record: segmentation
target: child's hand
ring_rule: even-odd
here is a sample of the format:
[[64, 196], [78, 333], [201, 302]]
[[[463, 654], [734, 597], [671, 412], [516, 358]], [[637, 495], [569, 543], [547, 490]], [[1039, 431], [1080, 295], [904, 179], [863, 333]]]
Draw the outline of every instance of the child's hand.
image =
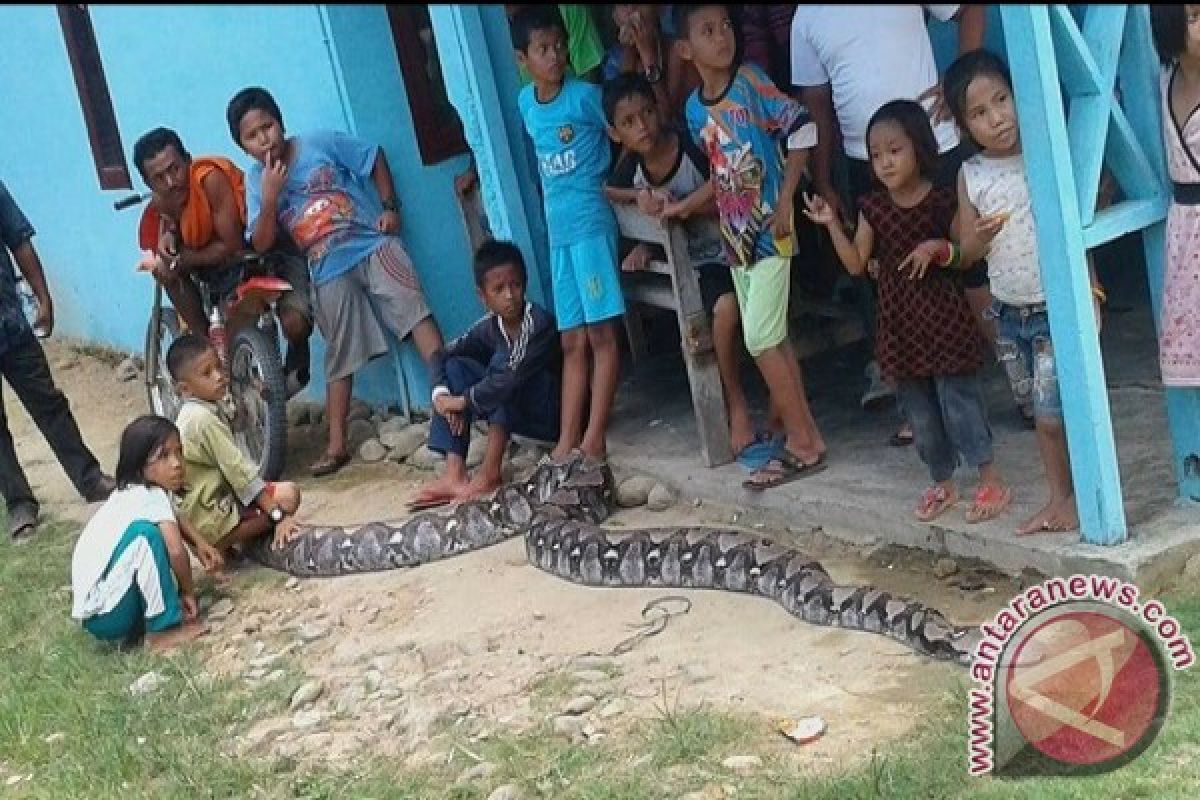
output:
[[661, 214], [669, 199], [668, 195], [664, 192], [660, 190], [654, 190], [643, 188], [637, 193], [637, 204], [640, 211], [645, 214], [652, 216], [657, 216]]
[[385, 210], [380, 216], [377, 222], [377, 227], [379, 231], [385, 234], [394, 235], [398, 233], [400, 229], [400, 218], [398, 212], [395, 211]]
[[286, 515], [280, 522], [275, 525], [274, 533], [272, 543], [272, 548], [276, 550], [282, 549], [295, 535], [298, 527], [298, 523], [293, 515]]
[[907, 277], [914, 281], [922, 279], [926, 274], [930, 265], [941, 257], [946, 243], [942, 240], [926, 240], [917, 245], [911, 253], [898, 265], [897, 269], [902, 275], [908, 267]]
[[220, 551], [205, 542], [197, 542], [197, 555], [202, 565], [206, 572], [211, 573], [218, 571], [223, 568], [225, 563], [224, 558]]
[[466, 400], [465, 396], [457, 396], [450, 394], [440, 394], [434, 402], [435, 410], [439, 415], [446, 416], [452, 413], [460, 413], [464, 411], [466, 407]]
[[634, 247], [622, 262], [621, 267], [622, 271], [627, 272], [635, 272], [645, 270], [649, 261], [651, 253], [649, 248], [643, 243]]
[[791, 214], [785, 209], [781, 209], [772, 214], [768, 222], [768, 228], [773, 236], [777, 240], [786, 239], [792, 235], [792, 227]]
[[687, 219], [691, 212], [687, 208], [686, 201], [681, 200], [679, 201], [670, 201], [665, 204], [658, 215], [660, 222], [666, 222], [672, 219]]
[[281, 161], [274, 161], [268, 153], [264, 165], [262, 177], [261, 193], [264, 201], [274, 203], [278, 198], [287, 179], [287, 166]]
[[199, 609], [195, 596], [190, 594], [181, 595], [181, 603], [185, 621], [193, 621], [197, 619], [199, 615]]
[[804, 213], [813, 223], [824, 226], [830, 226], [837, 222], [836, 210], [820, 195], [811, 195], [806, 192], [803, 196], [805, 207]]
[[1010, 212], [1001, 211], [989, 215], [981, 216], [977, 218], [974, 226], [976, 235], [985, 243], [991, 242], [999, 232], [1010, 216]]

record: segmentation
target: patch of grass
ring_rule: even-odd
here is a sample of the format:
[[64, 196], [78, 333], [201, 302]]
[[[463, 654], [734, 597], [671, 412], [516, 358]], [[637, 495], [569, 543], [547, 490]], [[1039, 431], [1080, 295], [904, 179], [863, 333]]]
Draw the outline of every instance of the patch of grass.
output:
[[717, 713], [704, 709], [682, 710], [678, 691], [671, 695], [664, 684], [656, 706], [657, 715], [642, 731], [651, 762], [659, 767], [699, 761], [740, 744], [744, 744], [754, 737], [754, 724], [729, 714]]
[[529, 684], [527, 688], [535, 705], [542, 707], [563, 699], [570, 695], [577, 685], [578, 681], [570, 670], [560, 670], [558, 671], [536, 676]]

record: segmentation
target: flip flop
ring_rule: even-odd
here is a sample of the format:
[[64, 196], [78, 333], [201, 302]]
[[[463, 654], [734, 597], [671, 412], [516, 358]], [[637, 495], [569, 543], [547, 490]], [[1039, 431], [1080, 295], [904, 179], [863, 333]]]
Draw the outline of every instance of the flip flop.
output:
[[[965, 516], [966, 521], [973, 524], [993, 519], [997, 517], [1007, 509], [1011, 502], [1013, 493], [1010, 487], [1004, 487], [991, 484], [979, 486], [975, 492], [973, 505], [966, 511]], [[991, 506], [992, 510], [985, 510], [984, 506]]]
[[736, 456], [736, 461], [743, 467], [752, 472], [762, 468], [772, 457], [776, 455], [786, 440], [786, 438], [767, 431], [758, 431], [751, 443], [742, 448]]
[[[816, 461], [810, 464], [806, 464], [784, 446], [760, 469], [753, 474], [742, 483], [743, 488], [752, 491], [759, 491], [780, 486], [787, 483], [824, 471], [827, 467], [825, 455], [821, 455]], [[774, 476], [767, 482], [755, 481], [754, 476], [765, 471]], [[770, 469], [771, 465], [776, 463], [780, 465], [778, 469]]]
[[442, 507], [450, 504], [453, 500], [444, 498], [432, 498], [424, 500], [415, 500], [405, 505], [406, 509], [411, 512], [417, 512]]
[[953, 495], [943, 487], [935, 484], [924, 491], [914, 512], [917, 519], [922, 522], [931, 522], [951, 508], [956, 504], [958, 499], [957, 494]]
[[315, 477], [321, 477], [335, 473], [351, 461], [350, 453], [346, 453], [336, 456], [326, 453], [319, 459], [310, 466], [310, 472]]
[[39, 521], [39, 510], [23, 505], [8, 511], [10, 536], [13, 543], [20, 544], [30, 540], [36, 531]]

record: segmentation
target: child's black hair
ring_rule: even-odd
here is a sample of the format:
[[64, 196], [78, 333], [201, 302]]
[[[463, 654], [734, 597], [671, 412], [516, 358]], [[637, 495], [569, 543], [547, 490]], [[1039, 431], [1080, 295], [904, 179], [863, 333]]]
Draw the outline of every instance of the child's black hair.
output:
[[1153, 4], [1149, 5], [1151, 27], [1154, 44], [1160, 61], [1165, 67], [1175, 62], [1186, 50], [1186, 43], [1188, 24], [1186, 7], [1182, 4]]
[[206, 339], [193, 333], [185, 333], [177, 338], [171, 345], [167, 352], [166, 359], [168, 371], [173, 380], [179, 381], [182, 375], [197, 358], [212, 347], [211, 343]]
[[241, 147], [240, 134], [240, 124], [244, 116], [251, 111], [256, 110], [262, 111], [275, 119], [283, 130], [284, 122], [279, 107], [271, 94], [265, 89], [258, 87], [249, 87], [238, 92], [228, 103], [226, 116], [230, 132], [235, 144]]
[[511, 242], [489, 239], [480, 245], [474, 257], [473, 264], [473, 269], [476, 286], [482, 288], [488, 272], [498, 267], [510, 264], [516, 268], [520, 276], [522, 285], [527, 285], [528, 279], [526, 267], [521, 251]]
[[562, 34], [565, 42], [567, 35], [567, 29], [556, 5], [530, 5], [523, 8], [514, 15], [510, 22], [512, 42], [515, 49], [523, 53], [527, 53], [534, 32], [556, 29]]
[[641, 95], [652, 105], [656, 105], [657, 101], [652, 86], [643, 74], [637, 73], [623, 73], [604, 84], [602, 96], [602, 105], [607, 120], [610, 125], [615, 125], [615, 114], [617, 105], [623, 100], [635, 95]]
[[125, 489], [131, 486], [146, 486], [144, 470], [153, 457], [161, 450], [172, 435], [178, 436], [178, 429], [172, 421], [166, 418], [153, 415], [143, 415], [132, 422], [125, 428], [121, 436], [115, 478], [117, 489]]
[[134, 146], [132, 156], [136, 167], [144, 180], [149, 183], [145, 168], [145, 162], [162, 153], [167, 147], [174, 146], [185, 163], [191, 160], [190, 153], [185, 149], [179, 136], [175, 131], [164, 127], [159, 127], [148, 132], [138, 139]]
[[947, 69], [943, 79], [944, 97], [962, 134], [971, 139], [966, 117], [966, 93], [971, 82], [980, 76], [990, 76], [1000, 79], [1012, 92], [1012, 80], [1008, 66], [999, 56], [988, 50], [981, 48], [966, 53], [957, 58]]
[[672, 10], [672, 18], [676, 35], [681, 39], [688, 39], [689, 25], [693, 16], [701, 10], [715, 6], [720, 6], [729, 10], [725, 4], [705, 4], [683, 5], [675, 4]]
[[900, 99], [888, 102], [879, 108], [870, 118], [866, 131], [866, 137], [869, 143], [871, 131], [878, 125], [885, 122], [891, 122], [897, 124], [912, 143], [919, 171], [922, 177], [931, 180], [937, 172], [938, 162], [938, 144], [928, 114], [920, 104], [912, 100]]

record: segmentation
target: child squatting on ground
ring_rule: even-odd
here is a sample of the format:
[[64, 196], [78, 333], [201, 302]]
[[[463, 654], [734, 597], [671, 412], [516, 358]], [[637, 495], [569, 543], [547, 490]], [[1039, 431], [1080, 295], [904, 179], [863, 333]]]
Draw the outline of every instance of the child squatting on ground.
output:
[[184, 401], [177, 415], [176, 423], [180, 433], [186, 470], [179, 506], [180, 516], [196, 534], [219, 551], [223, 557], [259, 537], [273, 532], [275, 547], [284, 544], [296, 528], [295, 514], [301, 501], [299, 488], [292, 482], [265, 482], [259, 477], [257, 468], [238, 447], [220, 404], [228, 389], [228, 381], [216, 351], [207, 340], [193, 334], [185, 334], [173, 342], [167, 353], [167, 367]]
[[[824, 470], [826, 447], [809, 409], [798, 359], [788, 337], [788, 304], [793, 243], [792, 214], [795, 191], [816, 138], [815, 128], [800, 105], [776, 88], [759, 68], [749, 65], [734, 69], [737, 40], [725, 5], [676, 5], [675, 12], [680, 56], [694, 64], [703, 84], [687, 99], [686, 116], [689, 132], [709, 160], [724, 241], [737, 296], [745, 342], [768, 386], [773, 410], [783, 419], [786, 444], [742, 485], [749, 490], [762, 490]], [[780, 146], [786, 141], [788, 151], [785, 168]]]
[[[535, 146], [544, 193], [544, 205], [550, 245], [554, 306], [564, 354], [560, 434], [551, 458], [561, 462], [577, 447], [587, 459], [602, 460], [607, 456], [606, 433], [618, 382], [620, 361], [615, 322], [626, 312], [618, 274], [616, 219], [602, 189], [612, 158], [599, 88], [567, 74], [567, 34], [555, 6], [523, 7], [512, 19], [511, 28], [517, 62], [528, 70], [533, 82], [521, 90], [517, 101], [526, 128]], [[591, 393], [586, 425], [582, 424]]]
[[829, 230], [840, 260], [851, 275], [862, 276], [871, 262], [878, 289], [875, 356], [885, 378], [896, 383], [901, 404], [913, 428], [917, 451], [929, 469], [934, 484], [923, 492], [914, 511], [919, 521], [933, 521], [958, 502], [959, 494], [953, 477], [960, 460], [979, 470], [979, 485], [965, 517], [969, 523], [992, 519], [1010, 504], [1012, 496], [993, 463], [992, 435], [978, 373], [984, 359], [977, 327], [965, 294], [957, 246], [950, 241], [957, 206], [953, 188], [933, 186], [937, 160], [937, 142], [926, 111], [916, 101], [898, 100], [885, 104], [871, 117], [866, 132], [871, 168], [883, 189], [862, 195], [853, 241], [848, 237], [834, 209], [821, 196], [805, 196], [806, 216]]
[[[968, 133], [981, 152], [962, 163], [958, 183], [959, 219], [962, 263], [970, 264], [986, 256], [993, 303], [988, 313], [997, 325], [996, 351], [1005, 368], [1018, 404], [1032, 401], [1038, 443], [1051, 495], [1046, 505], [1019, 526], [1017, 534], [1076, 530], [1078, 523], [1050, 328], [1019, 130], [1008, 68], [1000, 58], [985, 50], [974, 50], [956, 59], [945, 74], [945, 97], [960, 128]], [[1104, 294], [1092, 274], [1091, 279], [1098, 326]]]
[[[729, 415], [732, 448], [739, 455], [756, 440], [739, 372], [740, 326], [736, 295], [729, 267], [724, 261], [724, 249], [717, 217], [708, 161], [691, 140], [664, 124], [656, 94], [645, 76], [623, 73], [604, 86], [603, 102], [611, 137], [628, 151], [628, 155], [619, 161], [609, 178], [606, 193], [613, 203], [636, 204], [643, 213], [662, 219], [681, 219], [687, 235], [688, 256], [696, 271], [704, 309], [712, 316], [714, 349]], [[625, 272], [644, 270], [652, 256], [662, 257], [661, 249], [640, 242], [626, 255], [620, 268]]]
[[207, 569], [221, 564], [217, 551], [189, 534], [176, 520], [170, 495], [183, 487], [184, 461], [179, 434], [173, 422], [161, 417], [143, 416], [130, 423], [122, 434], [116, 474], [117, 488], [86, 525], [75, 545], [71, 566], [73, 598], [72, 615], [90, 633], [104, 641], [135, 640], [144, 632], [146, 645], [155, 650], [164, 650], [193, 639], [207, 631], [200, 621], [185, 537]]
[[[447, 456], [445, 475], [422, 489], [409, 506], [414, 510], [474, 499], [498, 489], [502, 481], [502, 463], [511, 433], [546, 442], [556, 441], [559, 435], [561, 351], [554, 318], [542, 307], [526, 300], [527, 271], [520, 249], [508, 242], [489, 241], [482, 244], [474, 257], [474, 275], [478, 293], [488, 313], [467, 331], [434, 355], [431, 374], [434, 385], [432, 403], [435, 413], [431, 426], [429, 448]], [[487, 447], [483, 462], [473, 479], [467, 481], [466, 460], [473, 418], [488, 421]]]

